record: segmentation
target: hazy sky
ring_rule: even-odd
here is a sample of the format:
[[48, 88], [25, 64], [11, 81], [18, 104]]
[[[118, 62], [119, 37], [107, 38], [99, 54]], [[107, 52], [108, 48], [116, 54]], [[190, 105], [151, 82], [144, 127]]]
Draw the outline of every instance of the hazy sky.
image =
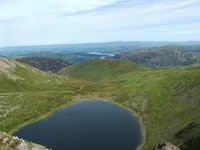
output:
[[200, 0], [0, 0], [0, 46], [25, 45], [67, 43], [100, 42], [113, 41], [175, 41], [200, 40]]

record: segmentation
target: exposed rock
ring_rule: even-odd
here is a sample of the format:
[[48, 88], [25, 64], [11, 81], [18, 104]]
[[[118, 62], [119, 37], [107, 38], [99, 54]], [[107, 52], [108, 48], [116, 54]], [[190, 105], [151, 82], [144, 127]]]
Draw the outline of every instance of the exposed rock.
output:
[[181, 149], [176, 146], [170, 143], [164, 142], [160, 144], [159, 144], [155, 150], [179, 150]]
[[16, 64], [13, 60], [4, 58], [0, 58], [0, 74], [4, 73], [9, 74], [11, 73], [9, 72], [11, 72], [16, 68]]
[[13, 149], [18, 150], [29, 150], [28, 147], [28, 146], [24, 141], [20, 141], [22, 142], [20, 143]]
[[49, 150], [43, 146], [37, 145], [39, 144], [34, 144], [26, 141], [22, 139], [20, 139], [17, 137], [13, 137], [5, 133], [0, 132], [0, 150]]

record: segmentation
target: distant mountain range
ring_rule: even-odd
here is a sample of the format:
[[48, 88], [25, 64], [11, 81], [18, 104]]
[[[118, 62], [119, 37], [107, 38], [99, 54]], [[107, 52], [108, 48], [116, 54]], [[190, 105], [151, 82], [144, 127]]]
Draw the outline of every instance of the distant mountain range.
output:
[[[111, 58], [116, 56], [125, 57], [128, 53], [128, 59], [132, 60], [140, 64], [144, 64], [147, 66], [173, 66], [185, 64], [192, 64], [197, 61], [187, 60], [180, 63], [178, 62], [170, 64], [165, 62], [163, 64], [162, 56], [161, 58], [162, 53], [156, 51], [164, 50], [179, 51], [184, 51], [184, 53], [191, 53], [199, 58], [200, 50], [200, 42], [154, 42], [148, 41], [150, 42], [116, 42], [100, 43], [78, 44], [73, 44], [65, 45], [67, 44], [56, 45], [52, 45], [30, 46], [8, 47], [0, 48], [0, 55], [13, 58], [18, 57], [22, 57], [26, 56], [31, 57], [33, 56], [57, 59], [61, 59], [68, 63], [75, 64], [85, 61], [93, 59], [102, 58], [102, 59], [107, 58]], [[152, 51], [157, 54], [159, 53], [159, 57], [149, 60], [150, 59], [145, 59], [146, 62], [142, 61], [140, 56], [143, 55], [152, 57]], [[147, 51], [151, 51], [151, 53], [146, 53]], [[150, 65], [146, 65], [148, 63]]]
[[152, 50], [148, 50], [140, 52], [126, 52], [115, 55], [114, 58], [125, 58], [130, 60], [138, 64], [142, 64], [146, 66], [147, 67], [163, 67], [172, 66], [170, 67], [177, 66], [183, 66], [195, 64], [200, 62], [200, 51], [189, 51], [191, 50], [186, 51], [182, 50], [178, 50], [175, 48], [155, 48]]
[[68, 54], [66, 53], [88, 52], [92, 51], [101, 52], [118, 52], [123, 51], [129, 49], [147, 47], [158, 47], [170, 45], [179, 46], [183, 46], [200, 45], [200, 42], [198, 41], [178, 42], [157, 42], [149, 41], [145, 42], [140, 41], [126, 42], [119, 42], [96, 43], [76, 44], [68, 44], [48, 45], [28, 46], [4, 47], [0, 47], [0, 55], [2, 54], [5, 56], [10, 56], [23, 55], [23, 56], [27, 55], [31, 53], [46, 52], [59, 53], [63, 53]]

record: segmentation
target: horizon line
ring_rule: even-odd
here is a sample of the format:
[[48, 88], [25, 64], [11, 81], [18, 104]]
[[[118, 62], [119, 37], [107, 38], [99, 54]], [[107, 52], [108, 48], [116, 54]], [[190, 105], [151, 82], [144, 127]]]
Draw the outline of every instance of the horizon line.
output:
[[28, 45], [30, 44], [24, 45], [18, 45], [4, 46], [0, 46], [0, 48], [7, 48], [22, 47], [30, 47], [45, 46], [49, 46], [64, 45], [79, 45], [94, 44], [102, 44], [117, 43], [129, 43], [133, 42], [138, 43], [145, 42], [160, 43], [181, 43], [190, 42], [199, 43], [200, 45], [200, 39], [199, 41], [195, 40], [184, 40], [168, 41], [153, 41], [149, 40], [139, 41], [135, 40], [137, 41], [115, 41], [99, 42], [83, 42], [77, 43], [79, 42], [75, 43], [77, 42], [73, 43], [58, 43], [52, 44], [54, 43], [50, 44], [34, 44], [30, 45], [32, 44]]

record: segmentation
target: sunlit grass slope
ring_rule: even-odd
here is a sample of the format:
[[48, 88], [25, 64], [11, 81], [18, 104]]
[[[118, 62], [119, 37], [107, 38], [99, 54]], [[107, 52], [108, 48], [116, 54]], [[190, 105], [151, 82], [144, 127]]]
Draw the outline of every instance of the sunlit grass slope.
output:
[[51, 75], [40, 71], [30, 66], [19, 63], [13, 60], [7, 59], [0, 59], [0, 130], [3, 131], [9, 132], [17, 128], [23, 124], [32, 120], [33, 121], [37, 119], [59, 107], [72, 101], [72, 97], [77, 95], [78, 92], [83, 83], [77, 80], [71, 80], [66, 77], [62, 76]]
[[128, 60], [106, 59], [108, 60], [100, 59], [95, 59], [93, 60], [87, 61], [82, 63], [71, 66], [60, 71], [60, 74], [67, 75], [68, 75], [75, 78], [90, 80], [100, 80], [111, 79], [114, 77], [116, 77], [122, 74], [130, 72], [134, 70], [136, 71], [140, 70], [144, 70], [145, 69], [141, 66], [135, 64]]

